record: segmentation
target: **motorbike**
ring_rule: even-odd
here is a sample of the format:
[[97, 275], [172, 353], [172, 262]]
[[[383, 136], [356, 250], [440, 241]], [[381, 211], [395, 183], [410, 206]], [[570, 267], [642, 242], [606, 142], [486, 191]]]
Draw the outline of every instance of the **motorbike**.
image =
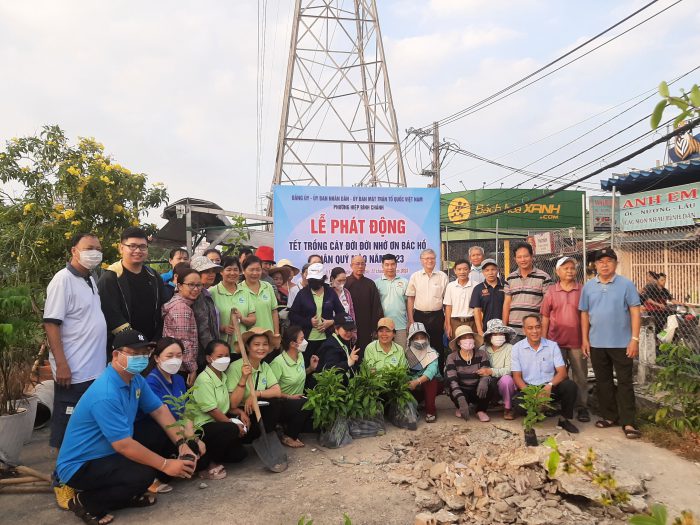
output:
[[700, 327], [697, 313], [691, 306], [670, 304], [668, 308], [672, 308], [672, 313], [668, 316], [665, 328], [656, 335], [661, 343], [672, 343], [686, 346], [700, 353]]

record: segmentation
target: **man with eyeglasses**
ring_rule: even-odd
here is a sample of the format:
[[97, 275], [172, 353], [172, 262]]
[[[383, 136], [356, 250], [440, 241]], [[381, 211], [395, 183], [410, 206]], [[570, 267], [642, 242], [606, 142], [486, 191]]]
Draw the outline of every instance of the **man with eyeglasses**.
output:
[[130, 328], [141, 332], [150, 341], [159, 339], [162, 331], [161, 307], [164, 301], [163, 282], [157, 273], [145, 264], [148, 254], [148, 243], [146, 233], [141, 228], [129, 227], [121, 234], [119, 249], [122, 259], [108, 267], [101, 276], [97, 284], [100, 295], [102, 310], [106, 319], [109, 332], [108, 345], [117, 333]]

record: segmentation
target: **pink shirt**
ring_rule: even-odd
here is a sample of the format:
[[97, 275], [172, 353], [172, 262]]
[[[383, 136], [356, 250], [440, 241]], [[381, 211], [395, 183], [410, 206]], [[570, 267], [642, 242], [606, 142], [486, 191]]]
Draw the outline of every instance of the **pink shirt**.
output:
[[542, 334], [548, 339], [555, 341], [562, 348], [571, 348], [580, 349], [582, 344], [580, 317], [578, 307], [581, 294], [581, 284], [575, 283], [573, 289], [569, 291], [563, 290], [559, 282], [550, 287], [545, 295], [540, 311], [542, 315], [549, 318], [549, 329], [548, 334]]

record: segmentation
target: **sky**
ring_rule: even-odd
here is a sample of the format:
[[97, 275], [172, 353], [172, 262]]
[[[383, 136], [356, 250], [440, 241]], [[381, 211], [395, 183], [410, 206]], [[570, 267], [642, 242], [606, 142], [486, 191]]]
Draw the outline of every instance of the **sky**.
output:
[[[234, 2], [132, 1], [89, 2], [79, 1], [0, 0], [0, 149], [8, 138], [37, 133], [43, 125], [58, 124], [73, 141], [80, 136], [96, 137], [117, 162], [168, 187], [171, 201], [187, 196], [210, 200], [229, 210], [257, 213], [272, 181], [294, 4], [293, 0], [238, 0]], [[408, 127], [421, 127], [459, 111], [527, 75], [646, 4], [647, 0], [590, 0], [586, 2], [546, 0], [377, 0], [379, 16], [400, 138]], [[510, 166], [541, 173], [650, 114], [658, 98], [653, 96], [605, 125], [605, 121], [651, 94], [661, 80], [671, 80], [698, 66], [700, 11], [696, 0], [683, 0], [657, 17], [559, 71], [509, 97], [441, 128], [441, 135], [468, 151]], [[650, 130], [647, 119], [574, 160], [548, 172], [553, 180], [536, 179], [459, 155], [448, 156], [442, 170], [443, 191], [490, 187], [558, 187], [569, 171], [583, 175], [635, 148], [609, 153], [617, 147]], [[584, 189], [597, 189], [602, 176], [650, 167], [665, 156], [661, 146], [592, 180]], [[426, 186], [428, 179], [413, 174], [428, 164], [428, 149], [422, 146], [407, 153], [405, 163], [409, 186]], [[575, 56], [677, 1], [661, 0]], [[259, 67], [258, 40], [260, 9], [267, 4], [264, 68]], [[672, 86], [672, 90], [700, 82], [699, 69]], [[262, 126], [258, 127], [258, 90], [262, 93]], [[559, 151], [554, 150], [586, 132], [582, 138]], [[603, 155], [587, 168], [573, 169]]]

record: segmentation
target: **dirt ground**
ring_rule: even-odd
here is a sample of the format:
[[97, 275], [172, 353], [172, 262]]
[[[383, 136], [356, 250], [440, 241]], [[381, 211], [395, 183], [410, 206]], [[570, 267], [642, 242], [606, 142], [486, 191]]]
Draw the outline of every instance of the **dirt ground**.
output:
[[[386, 477], [392, 466], [383, 463], [391, 456], [388, 445], [408, 441], [416, 433], [387, 426], [386, 436], [356, 440], [349, 446], [334, 450], [319, 448], [314, 437], [307, 436], [307, 448], [289, 451], [289, 470], [279, 475], [265, 471], [253, 452], [244, 463], [229, 467], [229, 475], [225, 480], [207, 482], [207, 488], [200, 488], [200, 480], [176, 482], [173, 493], [160, 496], [157, 504], [151, 508], [116, 511], [116, 524], [147, 524], [190, 525], [194, 523], [248, 525], [293, 525], [303, 516], [314, 520], [314, 525], [341, 524], [346, 512], [354, 525], [410, 525], [419, 511], [407, 486], [390, 483]], [[615, 467], [646, 479], [647, 502], [664, 502], [673, 514], [686, 508], [700, 514], [700, 464], [687, 461], [670, 452], [645, 442], [626, 440], [619, 428], [600, 430], [589, 424], [579, 424], [582, 432], [574, 436], [560, 436], [592, 447]], [[52, 494], [33, 495], [0, 495], [0, 523], [70, 524], [80, 522], [72, 514], [58, 509]], [[520, 421], [506, 422], [495, 412], [491, 423], [465, 422], [455, 418], [452, 406], [444, 396], [438, 399], [438, 421], [430, 426], [420, 421], [417, 433], [451, 434], [455, 432], [478, 433], [488, 431], [491, 424], [521, 434]], [[26, 445], [22, 458], [25, 464], [45, 472], [51, 472], [55, 460], [48, 450], [48, 430], [35, 431], [31, 444]], [[538, 426], [538, 437], [560, 433], [555, 427], [556, 418], [551, 418]], [[454, 458], [466, 463], [471, 458]]]

